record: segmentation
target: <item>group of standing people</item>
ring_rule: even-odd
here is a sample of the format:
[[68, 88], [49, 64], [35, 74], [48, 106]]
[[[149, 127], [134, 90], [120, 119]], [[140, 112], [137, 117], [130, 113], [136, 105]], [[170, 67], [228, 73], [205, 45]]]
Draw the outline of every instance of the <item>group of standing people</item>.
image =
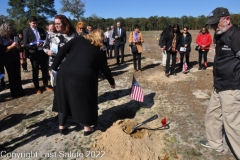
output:
[[[23, 34], [20, 43], [13, 40], [12, 33], [12, 29], [10, 25], [6, 24], [1, 25], [0, 29], [1, 37], [0, 41], [1, 57], [1, 70], [4, 65], [8, 73], [10, 90], [13, 97], [16, 98], [24, 95], [23, 89], [21, 84], [20, 61], [21, 46], [25, 49], [32, 65], [32, 73], [34, 86], [37, 94], [41, 94], [42, 92], [39, 85], [39, 69], [41, 69], [44, 89], [49, 91], [53, 88], [48, 86], [48, 82], [53, 72], [57, 73], [55, 77], [56, 81], [56, 85], [53, 85], [54, 89], [53, 111], [58, 112], [59, 126], [59, 131], [62, 135], [67, 130], [66, 123], [68, 115], [72, 117], [84, 126], [84, 135], [86, 136], [94, 132], [97, 124], [98, 112], [97, 102], [98, 78], [99, 69], [104, 74], [113, 88], [115, 87], [115, 83], [108, 66], [103, 43], [104, 38], [103, 31], [99, 29], [94, 30], [90, 24], [87, 28], [83, 21], [77, 23], [76, 31], [69, 21], [64, 15], [56, 15], [54, 19], [54, 23], [48, 26], [48, 32], [36, 26], [38, 21], [36, 17], [32, 16], [29, 19], [29, 27], [23, 30]], [[22, 62], [24, 57], [22, 54], [21, 58]]]
[[[179, 68], [185, 73], [187, 73], [187, 71], [183, 70], [184, 65], [184, 56], [187, 68], [190, 68], [190, 64], [189, 61], [191, 49], [192, 37], [190, 33], [188, 32], [188, 28], [187, 26], [183, 27], [183, 32], [180, 31], [180, 28], [178, 24], [174, 24], [173, 26], [170, 25], [165, 28], [160, 35], [160, 37], [158, 45], [161, 47], [162, 51], [162, 64], [164, 67], [164, 69], [166, 77], [168, 77], [171, 75], [176, 75], [176, 63], [177, 55], [179, 52], [180, 58], [180, 64]], [[205, 69], [207, 68], [207, 55], [209, 51], [212, 40], [211, 36], [207, 28], [203, 27], [197, 36], [196, 41], [196, 48], [195, 48], [198, 52], [199, 53], [198, 60], [199, 66], [198, 70]], [[202, 55], [204, 59], [202, 64]]]
[[[124, 49], [127, 37], [125, 31], [118, 21], [116, 29], [112, 28], [110, 32], [104, 34], [102, 30], [98, 29], [86, 32], [84, 22], [79, 22], [75, 31], [66, 17], [62, 15], [57, 15], [54, 20], [54, 24], [51, 31], [47, 35], [43, 29], [37, 27], [37, 18], [32, 16], [29, 19], [29, 27], [23, 30], [23, 43], [15, 42], [12, 36], [12, 29], [10, 25], [3, 23], [0, 28], [0, 49], [2, 53], [0, 58], [1, 62], [0, 71], [2, 73], [2, 66], [5, 66], [8, 74], [11, 93], [13, 97], [23, 96], [24, 94], [21, 84], [20, 63], [20, 56], [21, 46], [25, 47], [30, 59], [32, 65], [33, 79], [34, 85], [37, 93], [41, 93], [39, 86], [38, 74], [40, 65], [43, 77], [44, 90], [52, 90], [48, 86], [48, 71], [53, 72], [58, 72], [53, 103], [53, 111], [58, 112], [59, 126], [59, 132], [63, 133], [67, 130], [66, 123], [68, 115], [72, 117], [84, 126], [84, 136], [88, 136], [96, 130], [98, 114], [97, 100], [98, 92], [98, 74], [100, 69], [105, 76], [112, 88], [115, 88], [115, 82], [107, 63], [106, 53], [104, 49], [106, 42], [114, 48], [117, 64], [124, 63]], [[205, 117], [207, 141], [200, 144], [206, 147], [212, 148], [221, 153], [224, 153], [223, 144], [223, 128], [236, 158], [240, 160], [240, 139], [239, 141], [240, 121], [239, 117], [240, 111], [239, 105], [240, 87], [240, 76], [239, 72], [240, 68], [240, 46], [239, 44], [240, 32], [239, 28], [231, 24], [229, 11], [225, 8], [216, 8], [209, 17], [207, 24], [209, 24], [215, 30], [216, 54], [214, 58], [213, 72], [214, 80], [214, 87]], [[188, 31], [188, 27], [184, 27], [181, 34], [178, 23], [171, 26], [167, 26], [161, 34], [159, 44], [163, 51], [165, 59], [162, 63], [166, 63], [165, 74], [168, 78], [170, 74], [176, 75], [176, 54], [180, 53], [180, 67], [182, 67], [184, 56], [188, 67], [192, 39], [191, 35]], [[207, 56], [212, 40], [211, 36], [205, 26], [198, 35], [196, 39], [197, 46], [196, 49], [199, 53], [199, 70], [207, 68]], [[134, 71], [141, 71], [141, 59], [143, 36], [139, 30], [139, 26], [135, 24], [133, 32], [130, 32], [129, 39], [133, 55], [134, 67]], [[172, 63], [170, 68], [170, 58], [172, 58]], [[121, 60], [120, 62], [119, 51], [121, 52]], [[202, 56], [205, 57], [202, 64]], [[107, 55], [111, 57], [111, 53]]]
[[[124, 52], [125, 46], [127, 39], [126, 30], [121, 27], [121, 23], [119, 22], [118, 21], [115, 29], [114, 26], [111, 26], [111, 31], [109, 27], [108, 27], [106, 32], [104, 34], [104, 43], [106, 47], [106, 53], [108, 58], [112, 58], [115, 57], [116, 59], [116, 63], [117, 65], [124, 64]], [[129, 41], [133, 57], [133, 60], [134, 72], [141, 72], [141, 54], [143, 50], [142, 45], [142, 44], [144, 41], [143, 36], [139, 29], [139, 27], [136, 23], [136, 25], [134, 25], [134, 29], [131, 33], [130, 31], [129, 40]], [[113, 51], [114, 49], [114, 56], [112, 55]], [[132, 49], [134, 46], [135, 50]], [[120, 59], [121, 57], [121, 61]]]

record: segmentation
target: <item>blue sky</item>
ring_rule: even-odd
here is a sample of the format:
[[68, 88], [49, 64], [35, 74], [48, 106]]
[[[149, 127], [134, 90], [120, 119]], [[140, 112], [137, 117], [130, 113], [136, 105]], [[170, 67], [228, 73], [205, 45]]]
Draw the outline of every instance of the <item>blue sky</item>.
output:
[[[230, 13], [240, 14], [240, 0], [164, 0], [118, 0], [120, 1], [114, 0], [83, 0], [85, 3], [85, 8], [86, 12], [84, 14], [84, 18], [95, 14], [100, 17], [107, 18], [114, 18], [120, 17], [124, 18], [131, 17], [139, 18], [142, 17], [159, 16], [180, 17], [184, 15], [196, 17], [202, 15], [208, 16], [211, 11], [217, 7], [224, 7], [228, 8]], [[0, 15], [7, 15], [6, 8], [9, 8], [8, 4], [8, 0], [1, 0], [0, 11]], [[55, 8], [60, 15], [60, 9], [61, 7], [60, 0], [55, 0]], [[64, 14], [68, 17], [70, 15], [67, 13]]]

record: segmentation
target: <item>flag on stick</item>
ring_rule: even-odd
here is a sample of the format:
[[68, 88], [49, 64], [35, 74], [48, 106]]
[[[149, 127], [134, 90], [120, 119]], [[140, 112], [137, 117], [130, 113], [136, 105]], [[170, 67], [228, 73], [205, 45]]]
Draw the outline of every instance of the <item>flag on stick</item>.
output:
[[144, 102], [144, 93], [142, 89], [140, 87], [135, 78], [136, 77], [133, 77], [132, 86], [131, 97], [132, 99], [140, 102]]
[[187, 71], [188, 67], [188, 66], [186, 62], [184, 62], [183, 65], [182, 71], [183, 73]]

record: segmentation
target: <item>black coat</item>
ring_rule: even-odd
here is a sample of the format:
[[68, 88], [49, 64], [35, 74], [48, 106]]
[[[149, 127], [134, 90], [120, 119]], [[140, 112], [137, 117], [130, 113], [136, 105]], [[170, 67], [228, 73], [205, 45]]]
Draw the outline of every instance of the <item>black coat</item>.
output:
[[191, 51], [191, 47], [192, 37], [190, 33], [188, 31], [186, 37], [185, 43], [184, 41], [184, 37], [182, 32], [180, 42], [180, 47], [184, 47], [185, 44], [187, 44], [187, 48], [186, 49], [187, 51]]
[[[168, 53], [168, 49], [172, 46], [173, 36], [164, 36], [162, 42], [162, 44], [160, 45], [166, 46], [166, 50]], [[183, 34], [179, 33], [178, 32], [176, 39], [176, 49], [179, 50], [180, 50], [180, 46], [181, 36]]]
[[[100, 69], [111, 85], [115, 84], [114, 80], [112, 77], [111, 72], [107, 64], [106, 53], [90, 43], [90, 42], [83, 37], [79, 36], [66, 43], [63, 47], [61, 47], [51, 67], [53, 70], [57, 70], [60, 64], [61, 66], [58, 73], [57, 80], [56, 90], [54, 96], [53, 111], [60, 112], [67, 116], [72, 116], [76, 120], [82, 124], [87, 125], [94, 125], [97, 123], [98, 113], [98, 76]], [[64, 58], [68, 54], [66, 59], [61, 65], [61, 63]]]
[[[44, 58], [48, 58], [48, 55], [43, 52], [44, 51], [40, 51], [34, 46], [29, 44], [32, 42], [35, 42], [36, 40], [35, 34], [34, 33], [31, 27], [29, 27], [23, 30], [23, 41], [25, 49], [27, 56], [29, 56], [29, 58], [36, 59], [44, 57]], [[37, 29], [39, 33], [40, 38], [41, 40], [45, 40], [46, 39], [46, 35], [45, 31], [41, 28], [36, 27], [38, 28]]]
[[[122, 27], [121, 30], [121, 35], [119, 36], [117, 35], [118, 31], [118, 28], [115, 28], [113, 34], [112, 33], [112, 38], [115, 39], [114, 44], [116, 46], [125, 45], [127, 39], [126, 32]], [[115, 38], [115, 36], [118, 36], [118, 38]]]

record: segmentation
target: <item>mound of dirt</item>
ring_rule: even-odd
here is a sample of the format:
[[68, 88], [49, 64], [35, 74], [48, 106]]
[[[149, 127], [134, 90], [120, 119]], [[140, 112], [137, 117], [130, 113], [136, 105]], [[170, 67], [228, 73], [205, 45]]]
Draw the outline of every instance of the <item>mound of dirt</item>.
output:
[[132, 134], [130, 134], [131, 128], [138, 123], [126, 118], [125, 120], [119, 120], [112, 125], [108, 130], [97, 137], [95, 142], [92, 147], [93, 150], [98, 151], [104, 151], [105, 155], [101, 158], [108, 160], [113, 159], [117, 160], [128, 159], [160, 159], [163, 154], [164, 143], [162, 137], [164, 131], [156, 130], [157, 131], [148, 130], [143, 126], [137, 130]]

